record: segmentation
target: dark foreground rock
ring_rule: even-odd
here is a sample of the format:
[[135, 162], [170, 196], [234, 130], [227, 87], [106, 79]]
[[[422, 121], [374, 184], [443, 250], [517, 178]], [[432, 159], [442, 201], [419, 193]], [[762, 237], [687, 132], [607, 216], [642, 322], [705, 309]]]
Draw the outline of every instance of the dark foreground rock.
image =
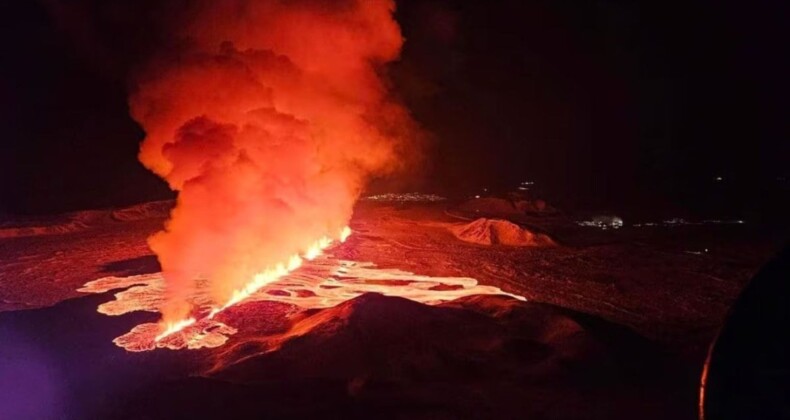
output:
[[683, 386], [672, 360], [633, 332], [595, 318], [548, 305], [525, 302], [498, 296], [475, 296], [432, 307], [399, 298], [368, 294], [329, 309], [303, 312], [293, 317], [255, 317], [255, 313], [275, 310], [264, 301], [242, 305], [230, 315], [260, 326], [232, 337], [226, 345], [212, 350], [128, 353], [110, 343], [111, 336], [150, 315], [106, 317], [94, 312], [97, 303], [110, 295], [71, 299], [49, 308], [0, 314], [0, 323], [3, 384], [17, 383], [1, 391], [6, 414], [34, 413], [37, 418], [192, 418], [254, 416], [273, 417], [401, 417], [656, 418], [693, 418], [693, 385]]

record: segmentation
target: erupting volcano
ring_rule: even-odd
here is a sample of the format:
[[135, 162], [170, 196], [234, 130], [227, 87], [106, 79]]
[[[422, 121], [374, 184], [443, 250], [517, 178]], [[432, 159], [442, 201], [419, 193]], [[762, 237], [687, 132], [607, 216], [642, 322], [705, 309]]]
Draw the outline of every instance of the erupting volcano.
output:
[[2, 2], [6, 43], [0, 83], [0, 351], [0, 419], [404, 418], [679, 419], [728, 417], [773, 418], [789, 413], [790, 363], [786, 326], [790, 320], [790, 251], [787, 247], [790, 180], [783, 88], [787, 73], [776, 60], [786, 25], [769, 1], [738, 5], [685, 2], [681, 14], [673, 2], [599, 2], [427, 0], [24, 0]]
[[[354, 203], [368, 178], [404, 168], [418, 143], [419, 130], [407, 111], [389, 91], [385, 65], [398, 58], [404, 40], [393, 17], [393, 0], [289, 1], [224, 0], [196, 2], [176, 20], [169, 44], [141, 68], [130, 102], [132, 115], [147, 132], [139, 156], [144, 165], [166, 180], [179, 196], [164, 229], [148, 239], [162, 266], [166, 297], [160, 309], [164, 315], [157, 341], [198, 321], [198, 317], [210, 318], [320, 254], [332, 241], [345, 240]], [[213, 309], [207, 314], [198, 313], [187, 297], [193, 294], [199, 279], [206, 279]]]

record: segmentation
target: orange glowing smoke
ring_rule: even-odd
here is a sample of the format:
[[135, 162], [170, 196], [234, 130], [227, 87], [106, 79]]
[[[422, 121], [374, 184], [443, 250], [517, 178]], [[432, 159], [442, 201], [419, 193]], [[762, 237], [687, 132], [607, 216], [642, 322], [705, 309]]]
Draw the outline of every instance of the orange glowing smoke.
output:
[[353, 205], [368, 177], [400, 169], [407, 160], [402, 151], [412, 149], [419, 131], [405, 109], [389, 94], [383, 66], [398, 58], [403, 39], [393, 16], [393, 0], [205, 0], [190, 6], [178, 20], [171, 44], [142, 69], [130, 101], [131, 113], [148, 134], [141, 146], [140, 160], [178, 192], [177, 204], [164, 230], [148, 239], [161, 264], [166, 288], [161, 338], [191, 322], [194, 311], [187, 299], [199, 278], [208, 279], [210, 295], [218, 312], [299, 266], [302, 259], [314, 258], [334, 240], [343, 240], [351, 233], [347, 228]]

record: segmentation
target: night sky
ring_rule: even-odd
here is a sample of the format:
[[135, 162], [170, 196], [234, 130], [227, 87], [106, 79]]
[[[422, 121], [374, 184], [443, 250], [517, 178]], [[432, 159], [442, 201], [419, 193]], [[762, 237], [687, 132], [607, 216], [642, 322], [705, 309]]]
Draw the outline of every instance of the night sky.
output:
[[[787, 8], [781, 1], [662, 1], [400, 0], [397, 16], [407, 40], [401, 61], [389, 70], [397, 91], [432, 135], [427, 168], [406, 187], [446, 193], [470, 193], [477, 188], [507, 188], [525, 180], [536, 181], [547, 198], [571, 208], [664, 208], [701, 211], [724, 205], [744, 213], [786, 208], [790, 162], [788, 121]], [[136, 161], [137, 146], [145, 133], [129, 118], [126, 102], [131, 74], [161, 41], [161, 20], [187, 1], [117, 0], [15, 0], [0, 5], [4, 44], [0, 82], [0, 134], [0, 213], [44, 213], [129, 204], [172, 196], [164, 184]]]

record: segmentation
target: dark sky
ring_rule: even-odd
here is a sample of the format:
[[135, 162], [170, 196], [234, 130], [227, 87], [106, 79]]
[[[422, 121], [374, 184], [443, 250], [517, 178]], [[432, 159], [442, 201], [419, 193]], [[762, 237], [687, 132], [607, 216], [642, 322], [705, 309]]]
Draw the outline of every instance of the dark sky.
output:
[[[402, 60], [391, 69], [395, 85], [420, 122], [435, 135], [422, 187], [439, 191], [465, 191], [478, 186], [510, 186], [522, 180], [536, 180], [548, 195], [570, 205], [608, 206], [665, 204], [684, 208], [720, 186], [714, 179], [720, 175], [734, 192], [730, 202], [755, 200], [790, 176], [790, 134], [786, 117], [788, 109], [787, 12], [784, 1], [689, 1], [445, 0], [402, 0], [397, 16], [407, 40]], [[8, 0], [0, 6], [4, 44], [0, 81], [0, 136], [0, 212], [36, 213], [127, 204], [170, 196], [165, 185], [136, 162], [136, 150], [143, 133], [128, 116], [126, 93], [131, 70], [158, 46], [161, 19], [188, 0], [165, 2], [149, 0]]]

